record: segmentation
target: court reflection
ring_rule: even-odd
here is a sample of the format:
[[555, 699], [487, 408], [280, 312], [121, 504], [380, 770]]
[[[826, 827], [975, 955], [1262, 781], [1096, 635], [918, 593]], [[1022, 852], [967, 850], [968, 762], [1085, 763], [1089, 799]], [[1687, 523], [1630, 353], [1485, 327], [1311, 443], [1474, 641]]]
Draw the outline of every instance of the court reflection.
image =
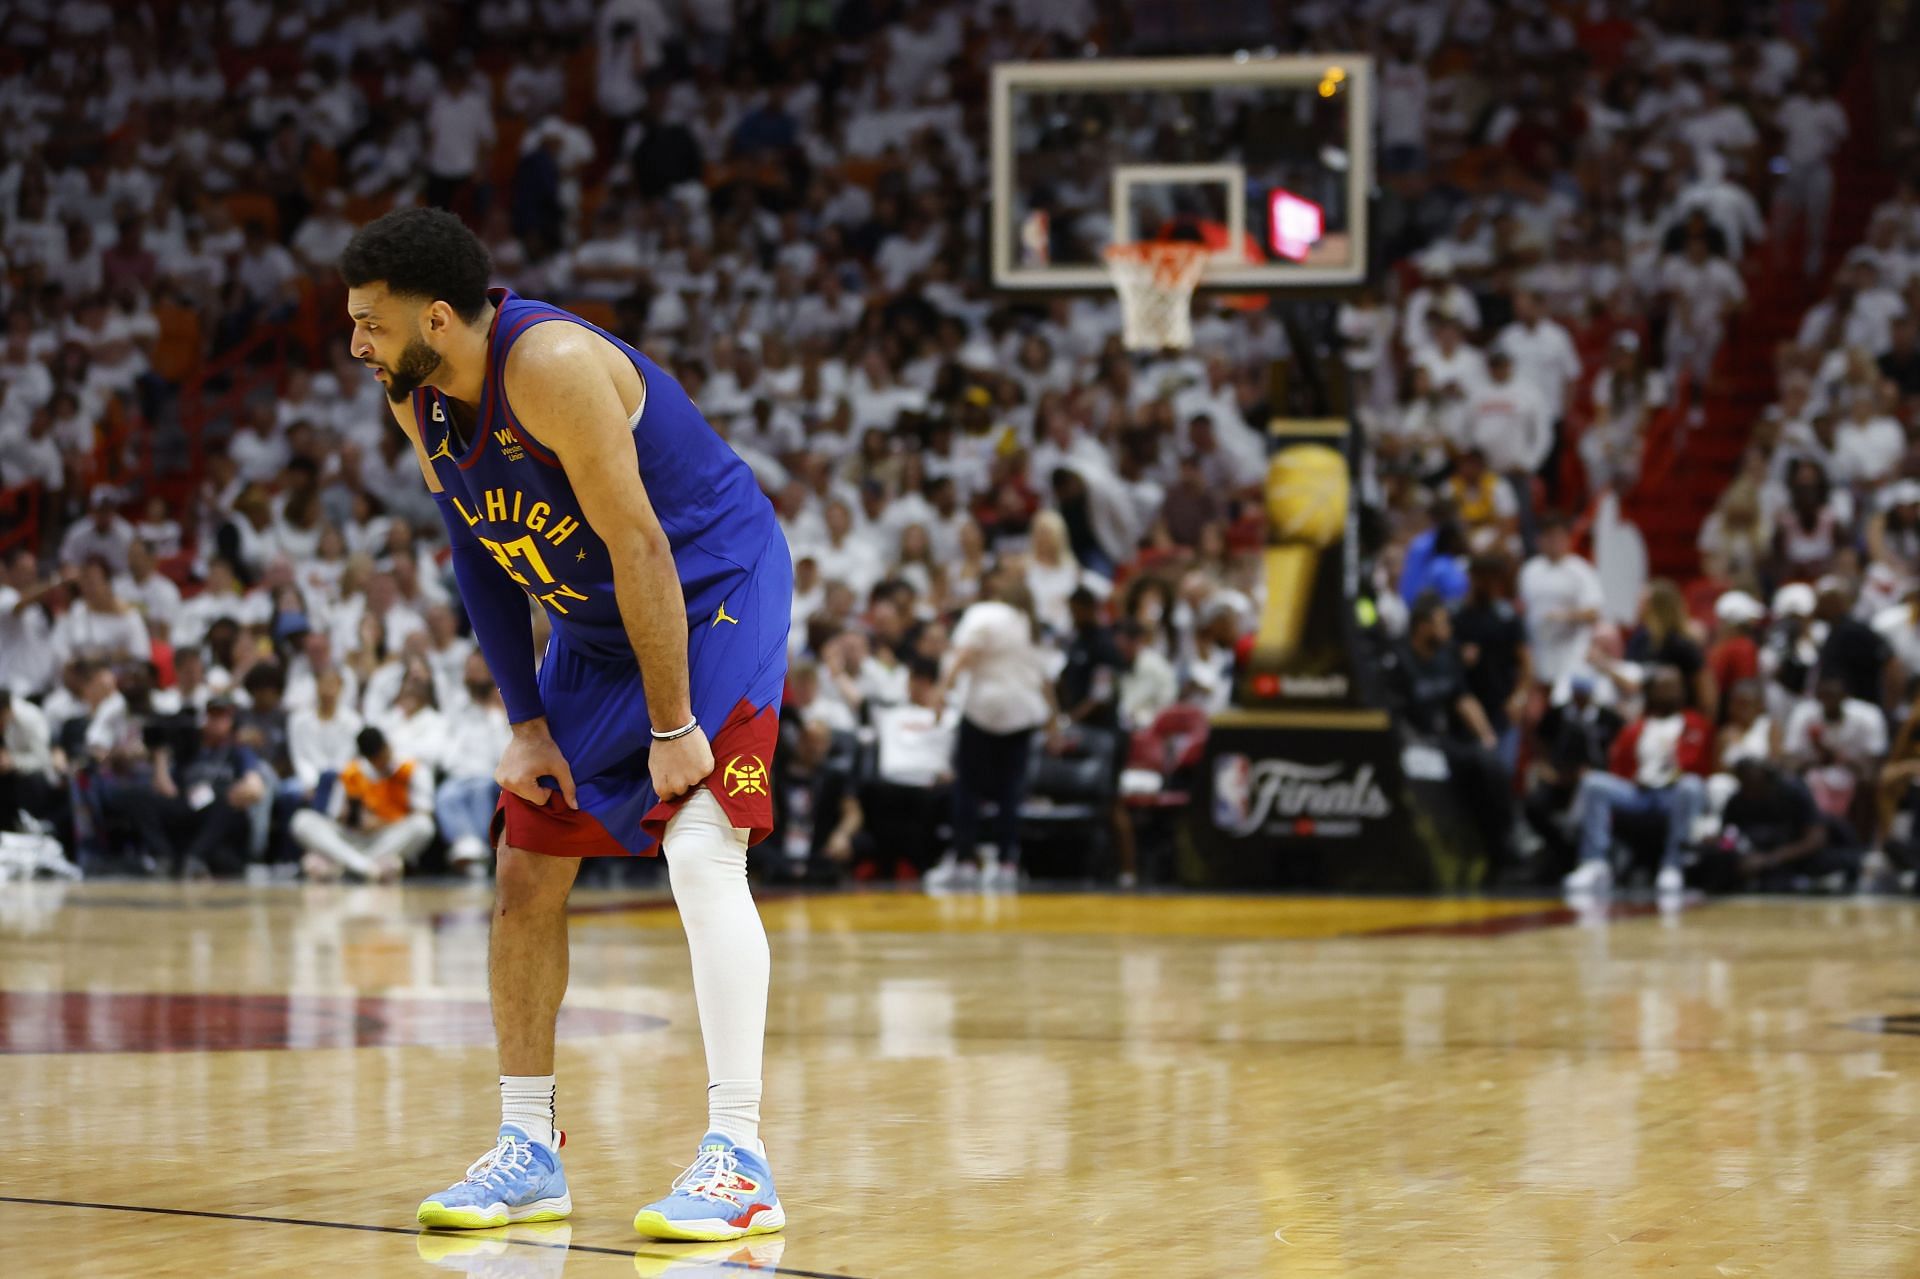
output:
[[732, 1279], [756, 1273], [776, 1274], [787, 1249], [787, 1240], [778, 1235], [738, 1241], [681, 1245], [657, 1244], [637, 1251], [632, 1259], [635, 1273], [648, 1279]]
[[457, 1233], [424, 1231], [416, 1235], [417, 1256], [435, 1269], [497, 1279], [558, 1279], [566, 1270], [573, 1233], [572, 1223], [561, 1221], [529, 1224]]
[[[1074, 900], [797, 899], [768, 904], [776, 976], [767, 1027], [765, 1134], [792, 1227], [746, 1252], [639, 1245], [626, 1222], [682, 1168], [702, 1117], [707, 1076], [683, 941], [672, 912], [631, 897], [585, 895], [571, 924], [572, 978], [557, 1065], [576, 1248], [521, 1246], [511, 1234], [421, 1235], [405, 1257], [405, 1236], [341, 1234], [377, 1274], [390, 1262], [483, 1274], [739, 1274], [774, 1265], [826, 1274], [1187, 1275], [1191, 1273], [1613, 1275], [1647, 1272], [1876, 1276], [1920, 1273], [1911, 1217], [1920, 1153], [1920, 985], [1909, 974], [1920, 905], [1892, 902], [1728, 902], [1673, 918], [1626, 914], [1490, 936], [1409, 928], [1408, 903], [1231, 901], [1208, 936], [1205, 901], [1177, 898], [1155, 933], [1067, 923]], [[79, 885], [50, 910], [0, 931], [0, 1078], [24, 1161], [0, 1172], [0, 1194], [378, 1225], [397, 1224], [486, 1145], [499, 1114], [485, 1001], [486, 895], [465, 888], [354, 893]], [[110, 1270], [132, 1235], [116, 1213], [37, 1240], [46, 1275]], [[300, 1269], [299, 1227], [248, 1236], [284, 1250], [255, 1270]], [[0, 1199], [0, 1230], [30, 1220]], [[166, 1162], [119, 1157], [125, 1150], [167, 1151]], [[175, 1241], [211, 1236], [175, 1223]]]

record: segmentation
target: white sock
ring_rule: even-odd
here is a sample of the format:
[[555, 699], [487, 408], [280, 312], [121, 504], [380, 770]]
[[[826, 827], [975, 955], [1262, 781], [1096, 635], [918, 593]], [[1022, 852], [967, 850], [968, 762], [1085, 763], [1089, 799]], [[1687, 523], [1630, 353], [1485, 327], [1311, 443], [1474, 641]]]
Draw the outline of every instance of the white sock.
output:
[[684, 803], [668, 824], [663, 842], [673, 894], [689, 942], [696, 999], [708, 1068], [711, 1126], [737, 1142], [756, 1145], [764, 1031], [769, 983], [768, 943], [746, 880], [746, 831], [732, 827], [716, 799], [703, 790]]
[[721, 1080], [710, 1083], [708, 1088], [709, 1130], [719, 1132], [738, 1144], [761, 1153], [758, 1137], [759, 1107], [762, 1090], [761, 1080]]
[[551, 1074], [543, 1076], [500, 1076], [502, 1123], [516, 1125], [526, 1132], [530, 1140], [541, 1143], [551, 1149], [557, 1148], [558, 1139], [555, 1127], [556, 1076]]

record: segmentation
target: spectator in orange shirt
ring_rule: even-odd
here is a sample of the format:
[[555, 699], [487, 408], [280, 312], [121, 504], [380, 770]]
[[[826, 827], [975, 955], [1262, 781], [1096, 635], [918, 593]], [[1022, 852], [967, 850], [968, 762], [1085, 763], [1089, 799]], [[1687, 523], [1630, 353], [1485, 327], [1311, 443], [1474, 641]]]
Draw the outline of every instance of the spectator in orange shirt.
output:
[[431, 843], [434, 834], [432, 770], [411, 760], [399, 761], [379, 728], [362, 729], [355, 742], [360, 756], [347, 763], [321, 808], [300, 810], [290, 823], [290, 833], [306, 852], [301, 866], [310, 879], [334, 879], [345, 873], [390, 883]]

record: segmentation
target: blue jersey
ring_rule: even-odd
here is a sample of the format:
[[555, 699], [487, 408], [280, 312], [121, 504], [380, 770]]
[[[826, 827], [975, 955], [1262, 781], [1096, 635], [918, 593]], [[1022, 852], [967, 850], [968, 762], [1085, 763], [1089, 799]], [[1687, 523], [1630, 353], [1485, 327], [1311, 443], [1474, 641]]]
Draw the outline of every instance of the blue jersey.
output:
[[552, 305], [495, 289], [488, 292], [497, 309], [488, 337], [488, 364], [473, 437], [463, 450], [452, 436], [452, 412], [441, 392], [427, 387], [412, 395], [416, 424], [437, 480], [476, 536], [508, 574], [545, 608], [567, 650], [590, 660], [635, 659], [615, 596], [609, 551], [602, 537], [586, 522], [568, 477], [555, 456], [517, 420], [506, 391], [503, 372], [512, 345], [536, 324], [553, 321], [580, 325], [608, 340], [630, 360], [645, 386], [642, 406], [631, 422], [641, 478], [676, 561], [690, 628], [709, 625], [765, 557], [787, 558], [773, 508], [747, 465], [714, 431], [679, 384], [639, 351], [596, 326]]

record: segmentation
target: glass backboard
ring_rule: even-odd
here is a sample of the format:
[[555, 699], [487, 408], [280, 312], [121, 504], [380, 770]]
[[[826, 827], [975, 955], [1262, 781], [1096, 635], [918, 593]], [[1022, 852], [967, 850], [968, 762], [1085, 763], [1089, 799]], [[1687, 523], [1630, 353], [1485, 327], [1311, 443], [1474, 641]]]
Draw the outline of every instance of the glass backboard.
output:
[[992, 112], [992, 282], [1002, 289], [1108, 288], [1103, 252], [1110, 243], [1162, 238], [1202, 241], [1213, 250], [1201, 287], [1245, 289], [1355, 285], [1366, 279], [1367, 193], [1372, 182], [1371, 61], [1363, 57], [1118, 59], [1000, 64], [994, 68]]

